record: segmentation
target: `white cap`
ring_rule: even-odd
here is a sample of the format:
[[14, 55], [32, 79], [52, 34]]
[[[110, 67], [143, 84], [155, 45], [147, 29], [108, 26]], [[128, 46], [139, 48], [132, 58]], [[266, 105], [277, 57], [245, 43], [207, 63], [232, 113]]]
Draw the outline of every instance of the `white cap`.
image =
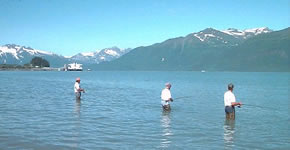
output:
[[164, 85], [167, 87], [171, 86], [172, 85], [168, 82]]

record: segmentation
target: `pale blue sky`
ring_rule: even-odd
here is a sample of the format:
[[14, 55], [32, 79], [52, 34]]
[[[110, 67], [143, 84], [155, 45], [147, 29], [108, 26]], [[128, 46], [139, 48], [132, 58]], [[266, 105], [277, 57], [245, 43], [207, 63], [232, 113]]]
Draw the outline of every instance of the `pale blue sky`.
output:
[[271, 29], [278, 30], [289, 27], [289, 0], [184, 0], [82, 0], [0, 0], [0, 45], [8, 44], [12, 43], [48, 51], [67, 56], [73, 55], [79, 52], [85, 52], [98, 50], [109, 47], [116, 46], [123, 48], [134, 48], [140, 46], [146, 46], [172, 38], [185, 35], [202, 30], [209, 27], [221, 30], [229, 28], [246, 29], [246, 28], [267, 27]]

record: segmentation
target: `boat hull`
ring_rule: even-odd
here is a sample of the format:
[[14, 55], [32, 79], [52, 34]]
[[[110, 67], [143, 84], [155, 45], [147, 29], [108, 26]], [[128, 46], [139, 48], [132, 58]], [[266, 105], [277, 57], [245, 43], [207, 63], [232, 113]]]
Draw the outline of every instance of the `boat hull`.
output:
[[67, 69], [67, 71], [84, 71], [81, 69]]

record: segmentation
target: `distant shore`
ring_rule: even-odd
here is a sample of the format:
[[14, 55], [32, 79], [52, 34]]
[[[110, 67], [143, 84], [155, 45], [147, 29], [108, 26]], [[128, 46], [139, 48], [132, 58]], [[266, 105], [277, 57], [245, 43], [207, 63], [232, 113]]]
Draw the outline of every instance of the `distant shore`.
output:
[[0, 64], [0, 71], [61, 71], [61, 68], [57, 68], [45, 67], [32, 67], [28, 66], [14, 65]]
[[58, 69], [60, 68], [0, 68], [0, 71], [62, 71]]

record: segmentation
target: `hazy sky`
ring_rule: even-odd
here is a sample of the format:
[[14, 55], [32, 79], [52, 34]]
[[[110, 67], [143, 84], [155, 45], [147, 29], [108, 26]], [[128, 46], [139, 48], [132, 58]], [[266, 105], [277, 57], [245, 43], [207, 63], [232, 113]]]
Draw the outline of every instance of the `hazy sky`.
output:
[[67, 56], [73, 55], [79, 52], [83, 52], [99, 50], [105, 48], [115, 46], [122, 48], [134, 48], [140, 46], [146, 46], [172, 38], [185, 35], [202, 30], [209, 27], [221, 30], [229, 28], [246, 29], [246, 28], [267, 27], [271, 29], [278, 30], [289, 27], [290, 14], [289, 7], [289, 0], [141, 0], [37, 0], [0, 0], [0, 45], [9, 44], [16, 44], [53, 52], [59, 54]]

